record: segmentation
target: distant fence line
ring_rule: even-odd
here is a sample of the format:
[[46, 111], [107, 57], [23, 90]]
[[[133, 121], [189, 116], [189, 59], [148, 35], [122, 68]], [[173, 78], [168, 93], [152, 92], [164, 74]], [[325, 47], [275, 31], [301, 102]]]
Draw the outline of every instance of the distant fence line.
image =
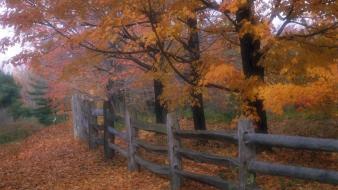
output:
[[[145, 123], [134, 118], [131, 118], [127, 106], [125, 106], [123, 116], [117, 113], [109, 102], [104, 102], [103, 109], [96, 109], [94, 103], [84, 99], [84, 105], [82, 109], [77, 109], [77, 112], [72, 114], [83, 114], [84, 116], [75, 116], [74, 128], [78, 126], [75, 122], [85, 123], [87, 134], [86, 133], [90, 148], [95, 148], [99, 145], [103, 145], [105, 157], [110, 160], [117, 153], [127, 158], [129, 171], [136, 171], [140, 166], [149, 170], [155, 173], [169, 177], [172, 190], [176, 190], [180, 189], [183, 178], [189, 179], [213, 186], [220, 189], [237, 189], [241, 190], [258, 189], [255, 182], [255, 173], [277, 176], [282, 176], [338, 185], [338, 172], [336, 171], [296, 166], [272, 163], [256, 160], [256, 147], [260, 146], [281, 147], [295, 149], [301, 149], [321, 151], [338, 152], [338, 140], [332, 139], [314, 138], [294, 136], [263, 134], [256, 134], [251, 122], [247, 120], [240, 120], [237, 129], [237, 133], [229, 133], [222, 131], [192, 131], [179, 129], [179, 125], [174, 113], [168, 113], [166, 124], [157, 124]], [[224, 141], [238, 145], [238, 158], [225, 157], [196, 151], [182, 147], [180, 142], [182, 138], [187, 139], [200, 139]], [[239, 176], [238, 181], [228, 181], [216, 176], [211, 176], [198, 174], [182, 170], [182, 158], [190, 159], [196, 162], [212, 164], [234, 168], [238, 171]], [[148, 131], [167, 136], [167, 146], [155, 145], [138, 138], [138, 132], [141, 130]], [[168, 156], [169, 164], [163, 165], [152, 162], [141, 157], [136, 150], [140, 148], [152, 152]], [[115, 128], [116, 121], [122, 121], [127, 129], [125, 132], [119, 131]], [[114, 142], [116, 137], [121, 139], [127, 143], [127, 148], [121, 147]], [[104, 116], [104, 121], [103, 126], [98, 125], [96, 121], [98, 116]], [[88, 111], [78, 111], [83, 109]]]

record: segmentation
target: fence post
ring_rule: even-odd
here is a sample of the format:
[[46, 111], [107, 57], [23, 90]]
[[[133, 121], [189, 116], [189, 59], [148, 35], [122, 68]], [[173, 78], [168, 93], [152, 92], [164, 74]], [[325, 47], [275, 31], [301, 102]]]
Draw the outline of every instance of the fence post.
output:
[[171, 190], [176, 190], [180, 189], [181, 185], [181, 179], [179, 175], [174, 171], [177, 170], [181, 170], [181, 160], [177, 153], [176, 154], [176, 149], [180, 147], [180, 142], [179, 140], [175, 138], [174, 133], [175, 128], [179, 128], [177, 122], [174, 118], [174, 113], [168, 113], [167, 115], [166, 126], [167, 130], [168, 148], [168, 152], [170, 168], [171, 186]]
[[83, 101], [82, 97], [78, 94], [74, 94], [72, 97], [71, 101], [72, 107], [72, 113], [73, 119], [72, 117], [73, 122], [74, 136], [75, 139], [77, 139], [85, 141], [87, 140], [87, 128], [86, 124], [84, 121], [84, 108]]
[[71, 101], [72, 119], [73, 125], [73, 129], [74, 137], [75, 139], [79, 138], [78, 129], [77, 131], [78, 127], [78, 117], [77, 117], [79, 110], [78, 102], [78, 98], [76, 94], [74, 94], [73, 96], [72, 94]]
[[240, 120], [238, 124], [238, 142], [239, 162], [239, 189], [242, 190], [247, 190], [255, 184], [255, 176], [254, 174], [249, 172], [247, 167], [250, 161], [254, 159], [255, 159], [255, 149], [254, 145], [246, 143], [244, 138], [245, 134], [254, 132], [254, 129], [251, 121], [247, 120]]
[[131, 124], [130, 118], [130, 114], [128, 110], [127, 106], [125, 106], [125, 124], [127, 128], [128, 136], [128, 170], [131, 171], [139, 170], [137, 169], [139, 168], [135, 158], [136, 152], [136, 142], [135, 144], [136, 136], [136, 130]]
[[95, 107], [95, 102], [90, 100], [85, 100], [87, 109], [86, 113], [87, 117], [88, 127], [88, 139], [89, 147], [90, 149], [94, 149], [98, 147], [97, 142], [96, 142], [98, 138], [98, 133], [97, 128], [96, 130], [98, 124], [97, 123], [97, 116], [93, 115], [93, 111], [96, 106]]
[[106, 159], [110, 159], [113, 158], [114, 154], [114, 150], [109, 147], [109, 143], [114, 143], [115, 140], [115, 136], [108, 131], [109, 126], [110, 127], [114, 128], [114, 111], [109, 101], [105, 101], [103, 105], [104, 123], [104, 155]]

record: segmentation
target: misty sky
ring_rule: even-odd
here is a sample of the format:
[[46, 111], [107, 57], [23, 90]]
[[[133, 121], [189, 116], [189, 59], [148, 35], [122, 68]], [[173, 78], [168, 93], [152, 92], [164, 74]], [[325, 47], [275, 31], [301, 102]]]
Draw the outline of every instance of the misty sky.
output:
[[[11, 47], [4, 53], [0, 53], [0, 68], [1, 70], [2, 63], [20, 52], [21, 49], [19, 45], [15, 45], [17, 46]], [[0, 39], [13, 35], [13, 31], [9, 28], [2, 28], [4, 27], [0, 25]], [[0, 13], [4, 10], [1, 6], [0, 8]], [[8, 66], [4, 66], [8, 69], [9, 69]]]
[[[1, 62], [6, 61], [13, 56], [20, 52], [20, 47], [21, 46], [17, 45], [13, 47], [10, 47], [7, 52], [3, 53], [0, 53], [0, 63], [3, 63]], [[11, 30], [7, 28], [2, 28], [1, 26], [0, 33], [0, 39], [5, 37], [10, 36], [12, 35], [12, 31]]]

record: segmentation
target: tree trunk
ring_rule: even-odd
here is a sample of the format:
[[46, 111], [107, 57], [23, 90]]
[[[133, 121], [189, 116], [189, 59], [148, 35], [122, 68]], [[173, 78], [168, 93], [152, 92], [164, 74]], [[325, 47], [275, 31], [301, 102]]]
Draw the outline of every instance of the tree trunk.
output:
[[165, 105], [161, 104], [160, 97], [163, 92], [163, 89], [164, 87], [161, 81], [156, 79], [154, 81], [154, 85], [155, 103], [155, 107], [156, 123], [163, 123], [163, 125], [166, 121], [166, 115], [167, 111], [165, 107]]
[[[245, 33], [240, 39], [240, 45], [241, 51], [242, 63], [244, 74], [246, 78], [254, 77], [258, 77], [260, 80], [264, 80], [264, 67], [257, 65], [261, 57], [260, 48], [261, 43], [259, 39], [255, 39], [253, 33]], [[257, 115], [259, 119], [255, 121], [256, 127], [256, 132], [261, 133], [268, 133], [266, 110], [265, 112], [263, 105], [263, 100], [259, 99], [252, 100], [246, 99], [244, 102], [250, 109], [253, 113]], [[252, 11], [253, 7], [252, 1], [248, 1], [248, 5], [238, 10], [236, 16], [236, 21], [238, 25], [237, 30], [239, 32], [242, 28], [242, 24], [244, 20], [251, 22], [253, 25], [255, 22]]]
[[196, 130], [206, 130], [206, 124], [204, 112], [203, 97], [202, 93], [196, 90], [196, 85], [197, 87], [200, 80], [200, 71], [199, 67], [203, 64], [202, 63], [200, 59], [200, 43], [198, 30], [197, 25], [197, 18], [189, 18], [188, 21], [189, 30], [190, 30], [188, 45], [190, 50], [190, 57], [191, 57], [193, 61], [191, 64], [191, 74], [193, 84], [190, 95], [193, 99], [193, 105], [191, 106], [192, 114], [193, 114], [194, 128]]
[[194, 103], [191, 107], [192, 113], [193, 114], [194, 128], [196, 130], [206, 130], [206, 124], [204, 112], [203, 97], [202, 93], [198, 92], [197, 92], [193, 90], [191, 94], [191, 95], [194, 99]]

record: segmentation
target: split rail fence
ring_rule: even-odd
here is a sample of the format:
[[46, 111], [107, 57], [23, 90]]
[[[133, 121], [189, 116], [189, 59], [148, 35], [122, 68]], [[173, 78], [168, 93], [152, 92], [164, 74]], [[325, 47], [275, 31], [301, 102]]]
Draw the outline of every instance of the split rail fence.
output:
[[[238, 125], [238, 129], [236, 133], [229, 133], [222, 131], [193, 131], [180, 129], [174, 113], [168, 113], [166, 124], [152, 124], [142, 122], [130, 117], [129, 111], [125, 107], [123, 115], [116, 113], [112, 106], [109, 102], [105, 102], [103, 109], [96, 109], [92, 107], [89, 120], [89, 144], [91, 148], [95, 148], [98, 144], [103, 144], [106, 158], [113, 158], [117, 152], [128, 160], [128, 169], [135, 172], [140, 167], [145, 168], [157, 174], [166, 176], [170, 179], [171, 189], [175, 190], [180, 189], [183, 179], [188, 179], [193, 180], [222, 189], [238, 189], [242, 190], [253, 189], [259, 189], [255, 182], [255, 173], [276, 176], [283, 176], [331, 184], [338, 185], [338, 171], [279, 164], [256, 160], [256, 147], [260, 146], [277, 147], [281, 147], [293, 149], [301, 149], [332, 152], [338, 152], [338, 140], [333, 139], [313, 138], [306, 137], [266, 134], [256, 134], [250, 121], [246, 120], [239, 121]], [[182, 147], [180, 141], [187, 138], [192, 139], [215, 140], [228, 142], [238, 145], [238, 157], [234, 158], [218, 156], [207, 153], [199, 152]], [[198, 174], [182, 170], [182, 158], [190, 159], [196, 162], [212, 164], [235, 168], [238, 172], [238, 181], [228, 181], [218, 177]], [[167, 136], [167, 146], [163, 146], [152, 144], [138, 138], [138, 132], [141, 130], [147, 131]], [[169, 165], [161, 165], [142, 158], [136, 151], [141, 148], [147, 151], [167, 155], [169, 161]], [[126, 129], [124, 132], [116, 129], [115, 125], [117, 121], [123, 121]], [[120, 138], [128, 144], [126, 149], [114, 143], [116, 138]], [[104, 116], [104, 121], [103, 126], [91, 121], [96, 121], [96, 116]], [[100, 137], [100, 131], [104, 131], [102, 137]]]

